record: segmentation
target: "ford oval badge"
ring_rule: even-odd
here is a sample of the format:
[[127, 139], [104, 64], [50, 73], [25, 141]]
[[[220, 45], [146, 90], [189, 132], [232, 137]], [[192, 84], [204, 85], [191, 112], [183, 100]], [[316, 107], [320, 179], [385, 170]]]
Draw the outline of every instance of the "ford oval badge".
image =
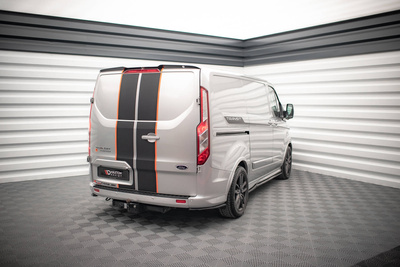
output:
[[178, 169], [181, 170], [185, 170], [189, 167], [183, 165], [179, 165], [175, 167]]

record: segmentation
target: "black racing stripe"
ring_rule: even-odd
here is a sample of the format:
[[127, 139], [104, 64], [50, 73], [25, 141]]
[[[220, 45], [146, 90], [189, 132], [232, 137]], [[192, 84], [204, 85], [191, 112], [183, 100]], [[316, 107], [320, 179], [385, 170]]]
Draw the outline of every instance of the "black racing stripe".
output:
[[143, 74], [141, 80], [139, 100], [138, 111], [138, 120], [156, 121], [157, 111], [158, 94], [160, 78], [161, 74], [159, 73], [151, 73], [147, 74]]
[[[156, 159], [155, 143], [151, 143], [141, 138], [143, 135], [147, 135], [150, 133], [155, 133], [156, 129], [157, 112], [158, 94], [161, 75], [160, 73], [150, 73], [148, 74], [143, 74], [141, 80], [139, 96], [138, 111], [137, 140], [137, 159], [136, 164], [138, 172], [138, 189], [141, 190], [151, 192], [157, 192], [157, 180], [155, 168], [155, 157]], [[143, 122], [145, 121], [151, 121], [149, 122]]]
[[133, 170], [133, 140], [134, 122], [132, 121], [119, 121], [117, 125], [117, 160], [127, 162], [131, 167]]
[[139, 75], [137, 74], [124, 74], [121, 81], [119, 100], [118, 115], [118, 120], [135, 120], [136, 94]]
[[155, 192], [157, 191], [157, 185], [155, 167], [155, 143], [151, 143], [146, 140], [144, 140], [140, 137], [149, 133], [154, 133], [155, 127], [155, 122], [138, 122], [137, 127], [137, 145], [136, 143], [137, 151], [137, 158], [136, 163], [138, 174], [138, 190], [142, 191]]
[[[118, 118], [116, 133], [116, 160], [123, 161], [127, 162], [131, 167], [133, 169], [134, 146], [133, 141], [134, 128], [135, 110], [136, 96], [139, 74], [126, 74], [122, 76], [120, 88], [119, 102], [118, 107]], [[130, 188], [134, 188], [135, 184], [134, 183]]]

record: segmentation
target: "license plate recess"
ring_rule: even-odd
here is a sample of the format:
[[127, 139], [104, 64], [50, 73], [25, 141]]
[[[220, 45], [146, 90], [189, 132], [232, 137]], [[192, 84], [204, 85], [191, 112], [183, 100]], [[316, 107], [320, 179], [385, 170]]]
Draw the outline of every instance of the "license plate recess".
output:
[[124, 170], [112, 168], [101, 166], [99, 166], [98, 169], [98, 176], [104, 178], [119, 180], [125, 181], [129, 181], [129, 170]]

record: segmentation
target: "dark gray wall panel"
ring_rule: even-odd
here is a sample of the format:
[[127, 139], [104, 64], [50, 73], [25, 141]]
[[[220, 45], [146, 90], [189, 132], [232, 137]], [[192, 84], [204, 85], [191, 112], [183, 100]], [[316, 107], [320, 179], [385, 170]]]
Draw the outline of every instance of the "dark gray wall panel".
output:
[[298, 30], [246, 40], [244, 42], [244, 60], [245, 66], [282, 62], [296, 61], [344, 56], [400, 50], [400, 11], [396, 11], [387, 13], [356, 19]]
[[142, 27], [137, 27], [124, 25], [81, 20], [55, 17], [30, 14], [5, 11], [0, 11], [0, 23], [6, 23], [28, 25], [45, 28], [65, 29], [74, 30], [78, 32], [100, 32], [111, 33], [115, 35], [122, 35], [142, 37], [156, 40], [161, 39], [197, 43], [203, 43], [242, 48], [242, 44], [241, 40], [203, 35], [177, 32], [164, 30], [160, 30]]
[[7, 50], [69, 54], [97, 56], [117, 57], [154, 60], [163, 60], [237, 66], [243, 66], [243, 49], [241, 40], [159, 30], [104, 23], [85, 21], [28, 14], [0, 11], [0, 49]]
[[175, 51], [165, 50], [161, 50], [137, 47], [106, 46], [104, 45], [68, 43], [55, 41], [29, 40], [29, 43], [19, 41], [21, 40], [10, 38], [2, 38], [0, 45], [0, 50], [7, 50], [33, 52], [38, 52], [62, 54], [81, 55], [126, 58], [133, 59], [160, 60], [182, 62], [191, 62], [203, 64], [237, 66], [243, 66], [242, 59], [238, 57], [221, 56], [219, 55], [202, 54], [201, 56], [195, 56], [190, 52], [179, 52], [178, 55]]
[[155, 50], [160, 50], [186, 52], [201, 54], [213, 54], [225, 56], [238, 57], [238, 51], [240, 54], [240, 49], [233, 47], [225, 46], [221, 46], [213, 44], [195, 43], [160, 39], [156, 41], [141, 37], [135, 37], [133, 41], [132, 36], [124, 36], [124, 35], [116, 37], [114, 33], [99, 33], [87, 32], [83, 34], [79, 34], [75, 31], [32, 27], [27, 28], [26, 26], [14, 25], [8, 25], [0, 29], [0, 34], [12, 38], [18, 38], [22, 36], [26, 39], [47, 41], [45, 40], [51, 40], [59, 42], [69, 43], [88, 44], [118, 47], [145, 48]]
[[246, 58], [245, 62], [246, 66], [260, 65], [264, 64], [300, 61], [314, 59], [318, 59], [358, 55], [381, 52], [386, 52], [400, 50], [400, 39], [393, 40], [371, 41], [366, 43], [354, 44], [344, 44], [340, 46], [340, 48], [332, 46], [333, 47], [315, 47], [311, 49], [299, 50], [295, 49], [279, 53], [271, 54], [267, 54]]
[[246, 40], [241, 40], [145, 28], [113, 24], [36, 15], [4, 11], [0, 11], [0, 49], [5, 50], [96, 56], [115, 57], [137, 59], [155, 60], [235, 66], [244, 66], [325, 58], [400, 50], [400, 10], [391, 12], [303, 29]]
[[297, 40], [321, 36], [327, 36], [343, 32], [350, 31], [356, 32], [358, 30], [388, 25], [398, 25], [399, 23], [400, 10], [361, 18], [360, 18], [339, 22], [323, 25], [292, 31], [250, 39], [246, 40], [244, 46], [247, 47], [251, 47], [285, 42], [290, 39], [291, 40]]

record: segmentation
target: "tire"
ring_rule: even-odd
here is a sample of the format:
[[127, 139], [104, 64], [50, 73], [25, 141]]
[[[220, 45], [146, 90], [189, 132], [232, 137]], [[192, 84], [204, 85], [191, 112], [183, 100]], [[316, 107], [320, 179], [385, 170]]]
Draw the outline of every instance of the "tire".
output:
[[219, 209], [220, 214], [224, 217], [231, 218], [237, 218], [241, 217], [244, 213], [247, 206], [248, 199], [249, 195], [248, 181], [247, 174], [246, 170], [242, 167], [238, 167], [235, 172], [233, 179], [227, 198], [226, 206]]
[[278, 176], [278, 179], [281, 180], [285, 180], [290, 178], [291, 171], [292, 165], [292, 150], [290, 146], [288, 146], [287, 149], [283, 163], [281, 168], [282, 172], [280, 176]]

